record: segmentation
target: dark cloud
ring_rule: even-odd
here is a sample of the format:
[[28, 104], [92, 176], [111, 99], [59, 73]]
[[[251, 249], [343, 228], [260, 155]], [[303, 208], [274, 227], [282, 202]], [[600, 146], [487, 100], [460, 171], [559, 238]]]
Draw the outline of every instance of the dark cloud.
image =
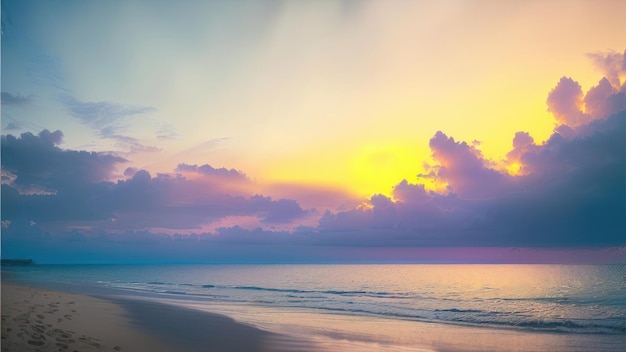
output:
[[276, 200], [258, 195], [250, 197], [228, 194], [229, 187], [223, 188], [219, 180], [213, 183], [206, 183], [204, 179], [196, 180], [188, 179], [180, 175], [176, 176], [160, 174], [154, 177], [144, 170], [138, 170], [131, 179], [118, 182], [101, 200], [102, 204], [110, 208], [116, 223], [101, 226], [110, 228], [123, 229], [162, 228], [185, 230], [194, 228], [198, 229], [202, 226], [228, 216], [253, 216], [258, 218], [260, 222], [269, 223], [289, 222], [307, 215], [295, 201], [283, 199]]
[[205, 225], [230, 216], [246, 216], [258, 218], [259, 223], [272, 224], [288, 223], [309, 214], [293, 200], [283, 199], [274, 200], [269, 197], [244, 195], [244, 192], [233, 193], [234, 184], [250, 184], [246, 176], [234, 170], [217, 169], [207, 165], [179, 165], [178, 172], [197, 173], [198, 178], [186, 178], [181, 174], [176, 175], [160, 174], [154, 177], [144, 170], [129, 168], [124, 172], [130, 179], [113, 183], [108, 181], [119, 163], [124, 163], [124, 159], [109, 154], [80, 152], [60, 149], [57, 145], [62, 141], [61, 131], [50, 132], [45, 130], [37, 136], [25, 132], [18, 138], [11, 135], [2, 136], [2, 167], [3, 173], [2, 204], [2, 220], [14, 221], [20, 219], [33, 220], [43, 228], [69, 229], [74, 227], [87, 228], [99, 228], [112, 231], [139, 230], [149, 228], [177, 229], [181, 230], [198, 229]]
[[2, 160], [2, 169], [15, 175], [13, 182], [14, 186], [26, 191], [32, 187], [41, 187], [54, 190], [70, 189], [82, 185], [86, 185], [103, 181], [110, 177], [117, 164], [125, 161], [125, 159], [109, 154], [79, 151], [63, 150], [58, 147], [62, 139], [63, 135], [61, 131], [53, 131], [43, 130], [37, 136], [30, 133], [23, 133], [19, 138], [11, 135], [2, 136], [1, 144]]
[[626, 84], [619, 90], [619, 86], [615, 87], [611, 84], [607, 78], [602, 78], [597, 85], [591, 88], [587, 93], [584, 98], [586, 113], [593, 117], [594, 119], [605, 118], [613, 114], [626, 109]]
[[30, 133], [23, 133], [19, 138], [11, 135], [2, 136], [2, 165], [3, 175], [9, 175], [2, 181], [2, 220], [26, 218], [37, 222], [74, 220], [79, 219], [96, 219], [101, 217], [97, 199], [107, 188], [105, 181], [111, 176], [118, 164], [124, 162], [124, 159], [113, 155], [65, 150], [59, 148], [63, 135], [61, 131], [51, 132], [43, 129], [37, 136]]
[[1, 103], [5, 105], [24, 105], [29, 103], [32, 101], [32, 97], [28, 97], [18, 94], [12, 94], [8, 92], [3, 91], [0, 93], [1, 95]]
[[294, 219], [300, 218], [306, 215], [306, 213], [295, 200], [285, 199], [281, 199], [277, 201], [273, 201], [270, 197], [264, 197], [260, 195], [256, 195], [250, 198], [250, 208], [263, 216], [263, 222], [270, 223], [277, 223], [288, 222]]
[[[502, 183], [500, 178], [495, 176], [496, 170], [487, 169], [465, 144], [455, 142], [439, 132], [434, 139], [438, 141], [433, 147], [445, 150], [447, 154], [439, 157], [446, 162], [446, 172], [439, 171], [440, 177], [462, 187], [475, 187], [474, 192], [485, 192], [486, 197], [462, 197], [463, 193], [443, 195], [427, 192], [422, 185], [413, 185], [404, 180], [394, 188], [395, 203], [385, 196], [376, 196], [371, 199], [372, 208], [361, 208], [335, 214], [327, 212], [320, 222], [320, 231], [329, 234], [368, 232], [355, 243], [380, 245], [477, 246], [626, 246], [626, 181], [626, 111], [604, 120], [597, 120], [582, 128], [574, 139], [566, 139], [555, 133], [543, 146], [532, 145], [532, 139], [526, 134], [518, 134], [514, 143], [520, 151], [519, 160], [525, 164], [529, 174], [515, 178], [515, 182]], [[487, 186], [491, 181], [501, 185], [496, 192]], [[340, 243], [346, 239], [337, 234], [336, 242]], [[465, 172], [447, 171], [459, 168]], [[461, 180], [466, 176], [470, 181]]]

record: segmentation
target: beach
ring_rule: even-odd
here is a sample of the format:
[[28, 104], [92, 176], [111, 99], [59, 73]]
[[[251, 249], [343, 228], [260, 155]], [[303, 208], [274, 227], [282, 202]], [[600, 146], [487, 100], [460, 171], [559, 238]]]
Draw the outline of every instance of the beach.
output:
[[172, 349], [161, 341], [134, 328], [120, 305], [103, 300], [91, 297], [10, 284], [2, 282], [2, 351], [151, 351], [164, 352]]
[[[497, 266], [359, 265], [347, 266], [273, 265], [269, 266], [235, 265], [157, 265], [53, 266], [38, 265], [22, 268], [2, 268], [2, 351], [174, 351], [191, 352], [210, 351], [319, 352], [472, 352], [487, 351], [512, 352], [561, 351], [565, 352], [602, 351], [622, 351], [626, 342], [623, 301], [623, 267], [517, 266]], [[552, 282], [555, 272], [560, 279]], [[460, 276], [472, 272], [474, 277]], [[474, 281], [482, 284], [472, 288]]]
[[81, 295], [43, 289], [2, 282], [2, 333], [1, 348], [3, 352], [22, 351], [150, 351], [158, 352], [177, 351], [261, 351], [306, 350], [306, 344], [292, 340], [290, 346], [286, 343], [290, 339], [238, 323], [225, 316], [186, 309], [148, 301], [118, 298], [107, 300]]

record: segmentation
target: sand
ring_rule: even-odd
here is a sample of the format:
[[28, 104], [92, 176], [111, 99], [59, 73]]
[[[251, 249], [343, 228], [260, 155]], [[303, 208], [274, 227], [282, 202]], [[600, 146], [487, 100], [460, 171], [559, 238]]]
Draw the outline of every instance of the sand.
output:
[[238, 322], [228, 317], [142, 299], [111, 295], [100, 298], [56, 291], [3, 282], [1, 294], [1, 351], [56, 351], [60, 352], [87, 351], [143, 351], [160, 352], [173, 351], [194, 352], [219, 351], [223, 352], [254, 351], [264, 352], [309, 351], [314, 350], [308, 342], [285, 335], [267, 332]]
[[132, 325], [123, 308], [113, 303], [96, 298], [3, 283], [1, 294], [1, 351], [139, 351], [171, 351], [176, 350], [156, 338], [139, 331]]
[[[70, 351], [123, 351], [240, 352], [301, 352], [424, 351], [454, 352], [501, 351], [621, 351], [626, 341], [623, 336], [553, 334], [479, 328], [398, 320], [387, 320], [364, 316], [356, 318], [348, 316], [294, 311], [275, 311], [269, 308], [241, 306], [231, 310], [217, 305], [201, 305], [212, 312], [190, 309], [194, 302], [186, 302], [187, 307], [139, 296], [130, 297], [108, 290], [81, 288], [80, 294], [69, 293], [3, 282], [1, 300], [1, 351]], [[262, 326], [269, 331], [254, 327]], [[216, 311], [225, 315], [210, 313]]]

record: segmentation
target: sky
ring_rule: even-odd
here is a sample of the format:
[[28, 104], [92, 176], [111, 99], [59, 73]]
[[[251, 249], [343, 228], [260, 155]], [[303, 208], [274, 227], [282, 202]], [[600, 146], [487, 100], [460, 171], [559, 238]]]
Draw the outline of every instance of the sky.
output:
[[46, 262], [626, 262], [626, 42], [625, 1], [544, 1], [398, 1], [292, 1], [270, 0], [230, 1], [78, 1], [2, 0], [1, 74], [2, 106], [2, 257], [27, 257]]

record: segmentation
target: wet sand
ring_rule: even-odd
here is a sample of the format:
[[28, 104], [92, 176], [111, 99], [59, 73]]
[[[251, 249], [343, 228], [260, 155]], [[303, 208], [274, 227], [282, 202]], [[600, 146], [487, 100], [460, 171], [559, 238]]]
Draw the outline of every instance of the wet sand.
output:
[[12, 284], [2, 283], [2, 301], [1, 348], [2, 352], [19, 351], [152, 351], [156, 352], [175, 351], [233, 351], [305, 351], [310, 350], [306, 342], [267, 332], [235, 321], [229, 317], [149, 301], [116, 297], [104, 299]]
[[359, 317], [284, 310], [251, 306], [228, 306], [187, 301], [155, 301], [152, 297], [124, 296], [119, 292], [81, 287], [80, 295], [9, 283], [2, 281], [2, 297], [1, 351], [80, 351], [172, 351], [191, 352], [222, 351], [303, 352], [307, 351], [342, 352], [403, 352], [430, 351], [445, 352], [514, 351], [621, 351], [626, 340], [624, 335], [604, 335], [556, 334], [458, 326], [401, 320], [393, 320], [364, 316]]

